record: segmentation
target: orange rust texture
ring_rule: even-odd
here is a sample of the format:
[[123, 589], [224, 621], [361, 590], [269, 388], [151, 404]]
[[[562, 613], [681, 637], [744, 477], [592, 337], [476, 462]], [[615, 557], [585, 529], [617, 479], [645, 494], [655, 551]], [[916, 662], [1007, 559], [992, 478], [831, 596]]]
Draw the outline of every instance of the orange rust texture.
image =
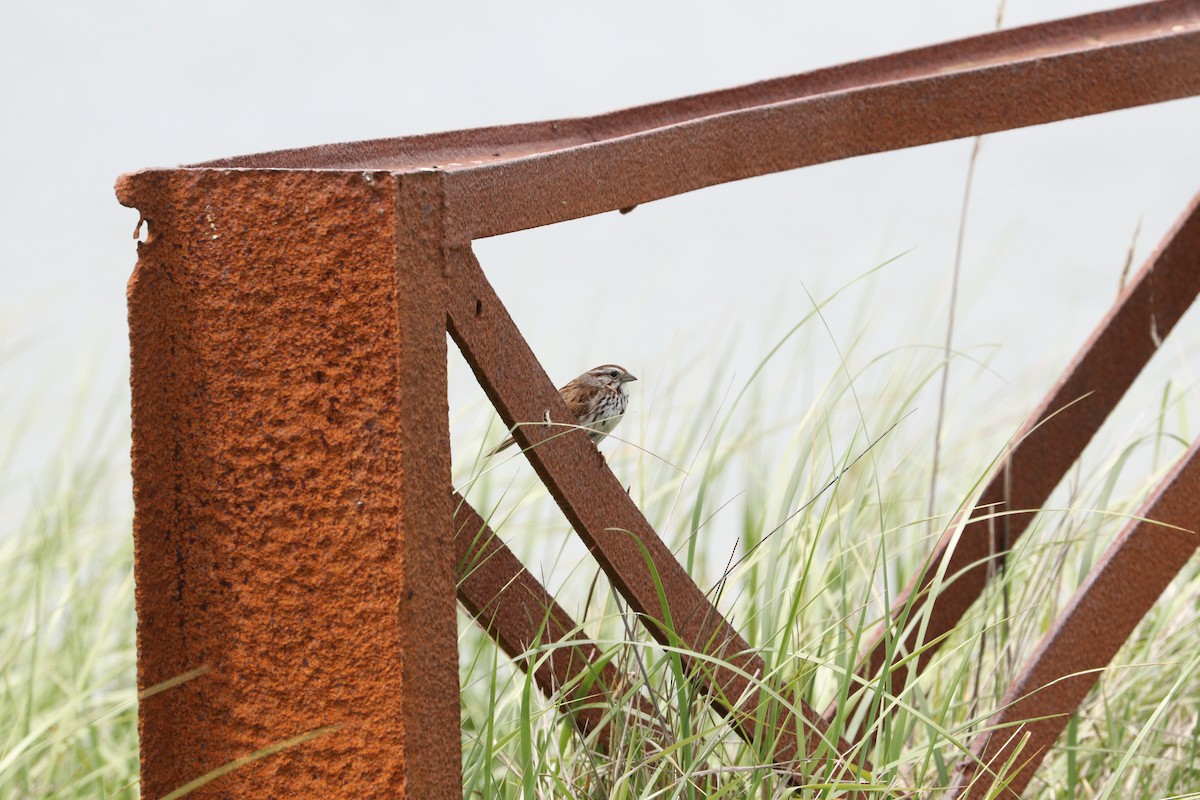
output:
[[139, 688], [143, 691], [195, 669], [204, 673], [142, 700], [139, 711], [143, 797], [155, 798], [263, 748], [325, 728], [323, 734], [230, 772], [189, 795], [196, 798], [320, 796], [451, 798], [461, 793], [453, 565], [445, 372], [444, 290], [440, 250], [404, 229], [413, 198], [437, 192], [437, 182], [409, 189], [387, 173], [143, 171], [117, 183], [121, 202], [139, 209], [150, 226], [128, 289], [132, 355], [135, 572], [137, 581]]

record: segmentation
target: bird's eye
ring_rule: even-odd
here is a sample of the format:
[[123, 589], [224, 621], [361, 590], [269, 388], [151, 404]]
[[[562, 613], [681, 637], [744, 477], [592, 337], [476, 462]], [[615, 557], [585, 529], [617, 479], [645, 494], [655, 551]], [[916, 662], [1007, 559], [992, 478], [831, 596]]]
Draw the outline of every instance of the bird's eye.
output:
[[615, 378], [619, 375], [618, 374], [617, 370], [609, 370], [608, 373], [609, 377]]

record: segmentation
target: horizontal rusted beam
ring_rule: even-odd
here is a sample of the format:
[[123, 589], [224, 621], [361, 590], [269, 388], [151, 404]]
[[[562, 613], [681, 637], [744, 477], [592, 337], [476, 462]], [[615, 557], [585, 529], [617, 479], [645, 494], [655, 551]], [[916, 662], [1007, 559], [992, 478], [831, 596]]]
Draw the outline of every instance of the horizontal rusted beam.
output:
[[[577, 423], [492, 289], [469, 248], [451, 250], [449, 258], [450, 284], [449, 331], [490, 399], [510, 428], [520, 421], [547, 420], [546, 424], [516, 426], [514, 435], [536, 471], [614, 585], [660, 643], [681, 649], [686, 671], [747, 742], [767, 747], [772, 762], [791, 766], [798, 772], [811, 770], [810, 759], [830, 760], [850, 751], [843, 741], [826, 741], [825, 727], [815, 712], [797, 700], [804, 719], [798, 721], [779, 703], [772, 714], [764, 714], [761, 705], [769, 701], [757, 683], [767, 679], [764, 662], [709, 602], [641, 514], [586, 436], [570, 427]], [[804, 742], [797, 740], [797, 728], [803, 730]]]
[[[601, 749], [610, 749], [612, 726], [604, 722], [620, 700], [623, 681], [616, 668], [604, 659], [599, 647], [582, 636], [580, 627], [524, 566], [461, 495], [453, 493], [458, 585], [457, 598], [482, 628], [527, 672], [534, 661], [534, 680], [547, 699], [566, 694], [563, 707], [583, 733], [596, 732]], [[634, 707], [645, 716], [653, 712], [640, 696], [634, 695]], [[549, 647], [548, 658], [531, 656], [532, 650]]]
[[1094, 568], [1006, 693], [998, 711], [972, 746], [973, 754], [960, 763], [953, 797], [974, 800], [988, 796], [996, 777], [995, 771], [1004, 766], [1020, 744], [1019, 771], [1003, 776], [1010, 781], [998, 797], [1017, 800], [1067, 723], [1123, 644], [1180, 570], [1188, 563], [1200, 542], [1200, 443], [1198, 439]]
[[[955, 626], [984, 589], [989, 578], [989, 563], [1013, 546], [1161, 344], [1200, 292], [1200, 198], [1198, 194], [1105, 316], [1054, 387], [1022, 425], [1007, 456], [995, 469], [956, 544], [953, 524], [893, 606], [890, 621], [875, 634], [857, 671], [864, 687], [883, 667], [901, 621], [910, 626], [900, 653], [912, 653], [927, 642], [915, 665], [918, 673], [932, 657], [942, 636]], [[930, 586], [945, 561], [944, 575], [958, 577], [941, 588], [928, 610]], [[906, 669], [891, 673], [886, 690], [895, 695], [906, 685]], [[909, 623], [927, 612], [929, 616], [924, 632]], [[827, 723], [839, 713], [836, 705], [825, 713]]]
[[1050, 122], [1200, 94], [1200, 1], [1169, 0], [1017, 28], [769, 81], [591, 117], [291, 150], [205, 162], [194, 167], [242, 168], [436, 170], [446, 172], [447, 232], [452, 241], [461, 242], [622, 208], [729, 181], [861, 155]]

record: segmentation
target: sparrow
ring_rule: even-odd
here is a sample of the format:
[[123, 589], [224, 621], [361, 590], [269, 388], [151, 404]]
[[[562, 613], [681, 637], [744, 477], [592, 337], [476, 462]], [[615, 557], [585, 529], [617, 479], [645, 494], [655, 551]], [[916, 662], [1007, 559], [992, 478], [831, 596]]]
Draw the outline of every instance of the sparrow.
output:
[[[606, 364], [594, 368], [580, 375], [559, 389], [560, 395], [581, 426], [587, 429], [588, 436], [595, 444], [601, 442], [618, 424], [627, 407], [629, 399], [626, 384], [638, 379], [622, 367], [614, 364]], [[488, 453], [489, 457], [515, 444], [515, 439], [510, 437]]]

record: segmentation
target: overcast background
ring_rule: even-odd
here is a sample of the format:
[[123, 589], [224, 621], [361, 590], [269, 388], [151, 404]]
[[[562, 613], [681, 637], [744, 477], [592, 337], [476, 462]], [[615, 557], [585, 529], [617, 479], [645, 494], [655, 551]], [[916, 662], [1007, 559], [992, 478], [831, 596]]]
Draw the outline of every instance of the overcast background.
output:
[[[135, 211], [118, 206], [111, 187], [120, 172], [280, 148], [582, 115], [759, 80], [988, 31], [995, 26], [995, 2], [717, 3], [256, 3], [217, 1], [202, 3], [6, 3], [0, 14], [0, 106], [4, 111], [0, 157], [0, 376], [9, 423], [30, 427], [21, 464], [48, 458], [67, 417], [82, 405], [128, 422], [124, 285], [133, 267]], [[629, 216], [611, 214], [480, 242], [476, 252], [552, 378], [559, 383], [596, 364], [615, 360], [643, 377], [639, 389], [649, 398], [657, 378], [706, 388], [705, 364], [674, 375], [691, 357], [733, 340], [732, 371], [745, 377], [766, 348], [811, 308], [806, 290], [819, 297], [901, 253], [870, 287], [871, 296], [830, 307], [833, 337], [863, 335], [862, 358], [902, 343], [941, 345], [970, 140], [841, 162], [727, 185], [640, 207]], [[1200, 186], [1200, 101], [1192, 99], [986, 137], [979, 160], [966, 239], [958, 347], [992, 361], [980, 401], [1027, 410], [1111, 304], [1137, 226], [1136, 262], [1141, 263]], [[1119, 5], [1079, 1], [1012, 0], [1003, 20], [1010, 27]], [[1190, 387], [1197, 334], [1193, 314], [1158, 366]], [[836, 366], [835, 337], [811, 353], [817, 375]], [[456, 376], [452, 408], [471, 404], [470, 389]]]

